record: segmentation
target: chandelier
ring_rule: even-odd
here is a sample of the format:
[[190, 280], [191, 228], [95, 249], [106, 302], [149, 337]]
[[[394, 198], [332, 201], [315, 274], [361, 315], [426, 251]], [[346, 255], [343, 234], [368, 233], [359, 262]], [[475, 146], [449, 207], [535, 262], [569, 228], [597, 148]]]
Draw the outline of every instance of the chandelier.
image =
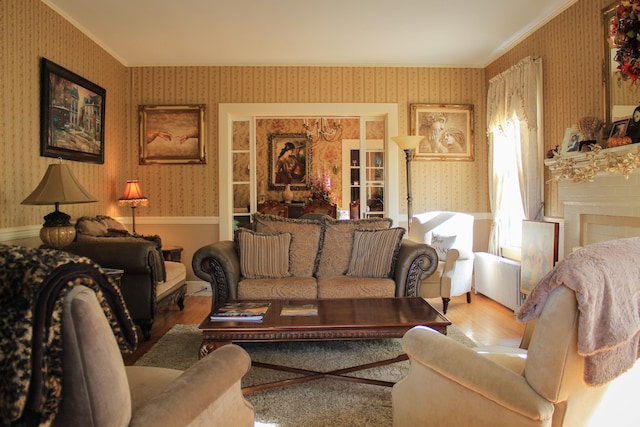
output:
[[318, 119], [313, 119], [309, 122], [306, 118], [303, 122], [303, 130], [308, 140], [314, 143], [322, 140], [328, 142], [332, 142], [340, 140], [342, 135], [342, 126], [339, 120], [331, 120], [323, 118]]

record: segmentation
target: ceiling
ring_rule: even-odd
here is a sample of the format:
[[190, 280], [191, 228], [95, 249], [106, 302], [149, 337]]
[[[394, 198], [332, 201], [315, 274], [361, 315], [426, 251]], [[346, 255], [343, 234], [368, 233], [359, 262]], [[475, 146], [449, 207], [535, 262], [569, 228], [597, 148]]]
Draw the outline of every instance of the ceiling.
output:
[[186, 65], [212, 66], [235, 65], [289, 66], [304, 65], [331, 66], [373, 66], [484, 67], [523, 38], [578, 0], [315, 0], [115, 0], [99, 1], [77, 0], [41, 0], [68, 20], [126, 66], [163, 66]]

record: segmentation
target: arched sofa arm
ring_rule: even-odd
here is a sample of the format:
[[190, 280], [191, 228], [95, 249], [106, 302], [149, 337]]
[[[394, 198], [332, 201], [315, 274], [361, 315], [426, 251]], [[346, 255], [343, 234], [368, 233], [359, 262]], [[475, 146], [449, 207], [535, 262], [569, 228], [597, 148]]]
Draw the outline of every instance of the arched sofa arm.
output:
[[195, 252], [192, 259], [192, 267], [195, 274], [200, 278], [210, 283], [212, 288], [212, 312], [226, 301], [237, 299], [237, 288], [241, 275], [240, 265], [236, 246], [233, 241], [226, 240], [213, 243], [202, 247]]
[[415, 297], [419, 296], [420, 282], [431, 275], [436, 271], [438, 263], [438, 257], [434, 248], [424, 243], [419, 243], [409, 239], [403, 239], [401, 245], [397, 258], [395, 268], [396, 297], [403, 297], [408, 296]]

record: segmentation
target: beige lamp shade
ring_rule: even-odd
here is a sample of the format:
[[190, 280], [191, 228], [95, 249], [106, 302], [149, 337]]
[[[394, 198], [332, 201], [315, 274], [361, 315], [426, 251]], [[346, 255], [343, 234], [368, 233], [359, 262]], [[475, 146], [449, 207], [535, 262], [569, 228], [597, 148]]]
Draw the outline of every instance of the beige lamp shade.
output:
[[24, 205], [42, 205], [63, 204], [71, 204], [97, 202], [97, 200], [85, 189], [82, 186], [73, 175], [68, 165], [60, 163], [50, 165], [41, 181], [37, 187], [22, 203]]
[[59, 204], [71, 204], [97, 202], [95, 198], [83, 188], [73, 175], [67, 164], [58, 163], [50, 165], [38, 186], [21, 204], [26, 205], [55, 205], [55, 210], [44, 217], [45, 222], [40, 232], [41, 240], [47, 245], [54, 248], [63, 248], [72, 242], [76, 235], [75, 227], [70, 222], [70, 216], [63, 212], [59, 211]]
[[424, 136], [397, 136], [390, 138], [403, 150], [411, 150], [415, 149], [418, 145], [424, 138]]

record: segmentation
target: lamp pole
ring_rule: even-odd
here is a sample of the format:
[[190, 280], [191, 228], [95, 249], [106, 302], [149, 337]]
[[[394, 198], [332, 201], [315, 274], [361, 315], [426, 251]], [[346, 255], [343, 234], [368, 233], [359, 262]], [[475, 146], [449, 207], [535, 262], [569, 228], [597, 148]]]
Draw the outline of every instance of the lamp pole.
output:
[[405, 152], [406, 160], [407, 188], [407, 215], [408, 219], [407, 228], [407, 234], [409, 234], [412, 215], [412, 204], [411, 181], [411, 159], [413, 151], [424, 138], [424, 136], [399, 136], [391, 138]]

